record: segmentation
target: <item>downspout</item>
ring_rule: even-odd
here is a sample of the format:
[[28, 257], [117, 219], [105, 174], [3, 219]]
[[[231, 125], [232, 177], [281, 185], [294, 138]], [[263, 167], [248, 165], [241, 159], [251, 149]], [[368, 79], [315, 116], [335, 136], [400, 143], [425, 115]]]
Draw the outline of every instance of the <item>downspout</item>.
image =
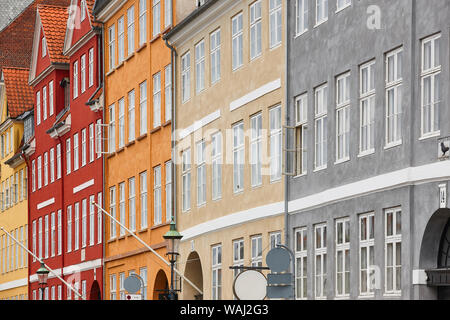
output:
[[[289, 100], [288, 79], [289, 61], [288, 57], [289, 47], [289, 36], [288, 3], [286, 3], [284, 8], [285, 24], [286, 32], [284, 32], [285, 50], [284, 54], [285, 56], [285, 76], [284, 74], [285, 86], [284, 90], [285, 98], [285, 116], [286, 114], [285, 123], [287, 127], [289, 124], [289, 118], [288, 109], [290, 98]], [[288, 182], [289, 176], [285, 174], [284, 181], [284, 200], [285, 222], [285, 245], [290, 248], [289, 229], [289, 213], [288, 202], [289, 184]], [[285, 170], [288, 162], [288, 154], [287, 150], [288, 142], [288, 138], [287, 131], [285, 131]]]
[[[30, 248], [29, 243], [29, 235], [32, 234], [31, 231], [32, 224], [30, 222], [30, 217], [31, 211], [29, 195], [31, 192], [30, 183], [31, 185], [30, 179], [31, 175], [30, 173], [31, 167], [29, 161], [29, 160], [25, 154], [24, 150], [21, 151], [21, 156], [24, 160], [27, 166], [27, 211], [28, 209], [27, 216], [28, 226], [27, 235], [28, 233], [27, 240], [27, 248]], [[27, 291], [29, 301], [30, 299], [31, 287], [29, 283], [31, 269], [30, 266], [29, 268], [31, 255], [28, 252], [28, 267], [27, 265], [28, 270], [28, 274], [27, 285], [28, 289]]]

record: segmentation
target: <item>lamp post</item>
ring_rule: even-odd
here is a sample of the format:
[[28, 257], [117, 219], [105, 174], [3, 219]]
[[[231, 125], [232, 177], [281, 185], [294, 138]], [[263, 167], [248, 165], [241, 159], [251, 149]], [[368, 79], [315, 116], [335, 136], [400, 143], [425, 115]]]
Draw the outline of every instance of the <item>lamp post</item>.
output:
[[168, 252], [165, 254], [169, 257], [169, 261], [171, 265], [171, 280], [169, 292], [169, 297], [168, 295], [169, 300], [177, 300], [178, 298], [176, 293], [176, 289], [174, 289], [174, 265], [176, 262], [179, 254], [178, 251], [180, 241], [183, 236], [176, 230], [176, 224], [173, 220], [170, 224], [170, 229], [167, 233], [163, 235], [163, 238], [169, 241]]
[[44, 289], [47, 284], [48, 277], [49, 271], [45, 266], [43, 262], [41, 262], [41, 264], [40, 268], [36, 271], [38, 278], [38, 283], [40, 287], [41, 293], [41, 300], [43, 300], [44, 296]]

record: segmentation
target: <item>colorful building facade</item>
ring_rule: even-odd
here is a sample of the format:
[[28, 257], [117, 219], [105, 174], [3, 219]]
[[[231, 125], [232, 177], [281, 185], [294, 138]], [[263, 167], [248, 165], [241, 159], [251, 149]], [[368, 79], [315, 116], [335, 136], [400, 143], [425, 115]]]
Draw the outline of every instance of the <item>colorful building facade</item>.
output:
[[[129, 0], [131, 1], [97, 1], [94, 10], [96, 19], [103, 24], [105, 77], [104, 84], [105, 114], [105, 129], [104, 154], [106, 158], [105, 165], [105, 210], [140, 237], [163, 257], [166, 252], [166, 243], [163, 237], [172, 218], [172, 164], [171, 160], [172, 78], [171, 55], [161, 36], [173, 27], [176, 17], [175, 2], [169, 1]], [[158, 299], [167, 287], [170, 276], [170, 270], [166, 264], [144, 247], [123, 228], [108, 217], [105, 226], [105, 273], [106, 289], [105, 299], [114, 300], [125, 300], [124, 279], [133, 273], [140, 275], [144, 282], [143, 293], [146, 299]]]

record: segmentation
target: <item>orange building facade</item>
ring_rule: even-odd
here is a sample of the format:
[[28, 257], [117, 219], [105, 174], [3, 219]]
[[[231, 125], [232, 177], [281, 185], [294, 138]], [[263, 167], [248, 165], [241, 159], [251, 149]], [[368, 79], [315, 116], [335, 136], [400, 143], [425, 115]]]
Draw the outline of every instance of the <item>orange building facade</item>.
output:
[[[173, 212], [172, 187], [171, 134], [172, 104], [172, 82], [171, 53], [162, 39], [162, 35], [173, 27], [175, 18], [175, 1], [159, 0], [161, 1], [143, 0], [115, 1], [97, 1], [94, 8], [95, 21], [103, 23], [104, 73], [104, 105], [103, 144], [105, 160], [105, 204], [104, 209], [164, 257], [167, 251], [163, 235], [168, 231]], [[170, 277], [170, 268], [154, 254], [142, 245], [123, 228], [108, 217], [105, 217], [105, 254], [104, 258], [105, 282], [105, 300], [122, 300], [127, 298], [123, 283], [126, 277], [133, 273], [140, 275], [145, 285], [143, 292], [146, 300], [158, 299], [167, 287]]]

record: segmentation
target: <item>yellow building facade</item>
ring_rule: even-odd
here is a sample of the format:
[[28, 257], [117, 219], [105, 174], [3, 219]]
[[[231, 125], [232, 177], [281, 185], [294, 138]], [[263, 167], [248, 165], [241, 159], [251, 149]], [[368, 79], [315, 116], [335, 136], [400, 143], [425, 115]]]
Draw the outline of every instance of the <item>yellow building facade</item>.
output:
[[[27, 165], [21, 155], [21, 148], [24, 142], [24, 120], [32, 107], [32, 97], [30, 100], [31, 89], [27, 88], [28, 70], [15, 68], [3, 68], [2, 80], [0, 84], [0, 101], [1, 113], [0, 138], [0, 226], [26, 247], [28, 238]], [[23, 248], [4, 232], [0, 230], [0, 299], [17, 300], [28, 300], [28, 254]], [[32, 131], [33, 121], [31, 121], [31, 127], [27, 129]]]

